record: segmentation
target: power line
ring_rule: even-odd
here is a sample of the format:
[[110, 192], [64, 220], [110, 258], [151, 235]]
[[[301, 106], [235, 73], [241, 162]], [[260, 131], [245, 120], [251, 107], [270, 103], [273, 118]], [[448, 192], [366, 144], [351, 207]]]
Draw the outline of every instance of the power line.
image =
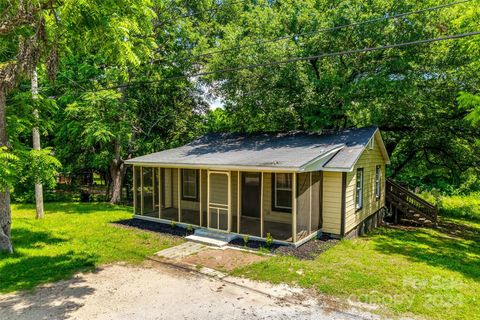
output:
[[275, 66], [294, 62], [318, 59], [335, 56], [343, 56], [358, 53], [398, 48], [414, 45], [418, 45], [441, 41], [444, 41], [463, 38], [478, 35], [480, 35], [480, 30], [471, 32], [440, 37], [413, 41], [387, 45], [342, 51], [321, 54], [304, 57], [298, 57], [282, 60], [256, 64], [253, 64], [236, 67], [217, 70], [203, 72], [189, 75], [183, 75], [165, 78], [159, 80], [141, 81], [98, 89], [93, 91], [111, 90], [139, 85], [157, 83], [169, 80], [173, 80], [186, 78], [199, 77], [223, 73], [234, 72], [242, 70], [247, 70], [262, 67]]
[[[225, 49], [213, 51], [191, 56], [179, 61], [184, 61], [202, 57], [209, 56], [215, 54], [227, 52], [239, 49], [262, 45], [263, 44], [276, 42], [289, 39], [311, 35], [318, 33], [328, 32], [350, 27], [355, 27], [384, 20], [397, 19], [408, 16], [436, 10], [442, 9], [469, 2], [473, 0], [464, 0], [426, 8], [417, 10], [393, 15], [386, 15], [379, 17], [359, 22], [331, 27], [319, 29], [312, 31], [283, 36], [271, 39], [254, 42], [249, 43], [244, 45], [233, 46]], [[163, 61], [160, 63], [171, 63], [176, 61]]]

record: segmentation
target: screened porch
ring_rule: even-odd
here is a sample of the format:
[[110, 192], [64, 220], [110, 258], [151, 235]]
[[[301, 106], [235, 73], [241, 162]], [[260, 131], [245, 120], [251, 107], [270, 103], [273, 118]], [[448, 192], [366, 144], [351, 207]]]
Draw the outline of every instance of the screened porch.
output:
[[178, 168], [143, 166], [134, 165], [134, 212], [137, 217], [167, 223], [175, 222], [183, 225], [206, 228], [258, 238], [270, 237], [277, 241], [296, 243], [312, 235], [321, 228], [321, 172], [294, 173], [288, 172], [262, 172], [214, 170], [191, 168]]

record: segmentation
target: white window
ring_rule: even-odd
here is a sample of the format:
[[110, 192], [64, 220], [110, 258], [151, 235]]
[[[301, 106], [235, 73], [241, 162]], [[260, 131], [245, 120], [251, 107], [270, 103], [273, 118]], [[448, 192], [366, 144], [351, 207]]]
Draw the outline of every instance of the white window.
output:
[[381, 177], [382, 173], [381, 169], [381, 165], [376, 165], [375, 180], [375, 195], [377, 199], [379, 199], [381, 195]]
[[182, 195], [184, 199], [189, 200], [196, 200], [197, 198], [197, 170], [193, 169], [182, 169]]
[[369, 142], [368, 145], [370, 150], [372, 150], [374, 147], [374, 138], [372, 137]]
[[286, 173], [275, 173], [274, 182], [274, 209], [282, 211], [287, 211], [291, 212], [292, 206], [292, 174]]
[[356, 178], [356, 209], [358, 210], [362, 208], [363, 206], [363, 172], [364, 174], [363, 168], [359, 168], [357, 169]]

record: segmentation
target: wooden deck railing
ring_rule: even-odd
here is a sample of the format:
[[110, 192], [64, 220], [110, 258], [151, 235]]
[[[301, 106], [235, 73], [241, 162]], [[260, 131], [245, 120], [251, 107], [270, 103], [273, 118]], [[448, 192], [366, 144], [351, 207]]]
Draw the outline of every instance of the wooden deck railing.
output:
[[406, 188], [397, 183], [391, 179], [386, 179], [386, 200], [391, 204], [396, 207], [405, 212], [405, 211], [418, 214], [428, 219], [434, 223], [437, 223], [437, 207], [428, 202]]

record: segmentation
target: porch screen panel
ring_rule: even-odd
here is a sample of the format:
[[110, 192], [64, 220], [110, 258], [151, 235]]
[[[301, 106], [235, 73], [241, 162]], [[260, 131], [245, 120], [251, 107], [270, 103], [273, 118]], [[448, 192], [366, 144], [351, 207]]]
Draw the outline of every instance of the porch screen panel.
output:
[[292, 241], [292, 183], [293, 173], [264, 173], [264, 209], [263, 220], [264, 232], [263, 237], [267, 237], [269, 236], [275, 240], [288, 241]]
[[212, 173], [210, 175], [210, 203], [209, 201], [210, 209], [209, 213], [210, 219], [210, 223], [209, 228], [224, 230], [228, 230], [228, 177], [226, 174]]
[[201, 199], [202, 215], [201, 219], [200, 224], [203, 227], [207, 227], [207, 210], [206, 212], [207, 204], [207, 170], [200, 170], [200, 176], [199, 195]]
[[173, 200], [174, 196], [173, 192], [174, 188], [173, 181], [173, 170], [177, 169], [164, 168], [161, 175], [163, 188], [162, 193], [162, 214], [161, 218], [167, 220], [178, 221], [178, 213], [177, 209], [172, 205], [174, 204]]
[[136, 166], [133, 168], [134, 180], [134, 187], [135, 207], [135, 214], [140, 215], [141, 215], [141, 174], [140, 176], [141, 168]]
[[153, 184], [154, 196], [154, 210], [158, 217], [159, 212], [160, 200], [159, 194], [160, 196], [159, 181], [159, 174], [160, 168], [154, 168]]
[[180, 222], [196, 226], [200, 225], [199, 198], [199, 192], [200, 194], [199, 185], [199, 179], [200, 170], [194, 169], [180, 169], [181, 179], [181, 189], [180, 187], [181, 195], [181, 209], [182, 213]]
[[311, 222], [311, 232], [314, 232], [322, 228], [321, 209], [321, 172], [312, 172], [312, 211]]
[[154, 168], [147, 167], [143, 167], [143, 215], [155, 217], [159, 216], [158, 215], [158, 211], [155, 213], [154, 206]]
[[[262, 205], [260, 199], [262, 198], [260, 194], [262, 175], [258, 172], [242, 172], [241, 175], [240, 186], [241, 190], [240, 191], [241, 197], [240, 206], [241, 210], [239, 230], [241, 234], [252, 236], [261, 237], [261, 210], [260, 206]], [[263, 200], [265, 200], [265, 194], [269, 193], [265, 191], [264, 192]], [[263, 178], [266, 180], [267, 174], [263, 174]], [[263, 187], [267, 187], [266, 182]]]
[[296, 228], [297, 232], [297, 236], [296, 240], [298, 241], [302, 239], [311, 234], [310, 225], [310, 209], [311, 211], [310, 202], [311, 202], [310, 195], [310, 173], [301, 173], [297, 175], [297, 191], [297, 224]]

